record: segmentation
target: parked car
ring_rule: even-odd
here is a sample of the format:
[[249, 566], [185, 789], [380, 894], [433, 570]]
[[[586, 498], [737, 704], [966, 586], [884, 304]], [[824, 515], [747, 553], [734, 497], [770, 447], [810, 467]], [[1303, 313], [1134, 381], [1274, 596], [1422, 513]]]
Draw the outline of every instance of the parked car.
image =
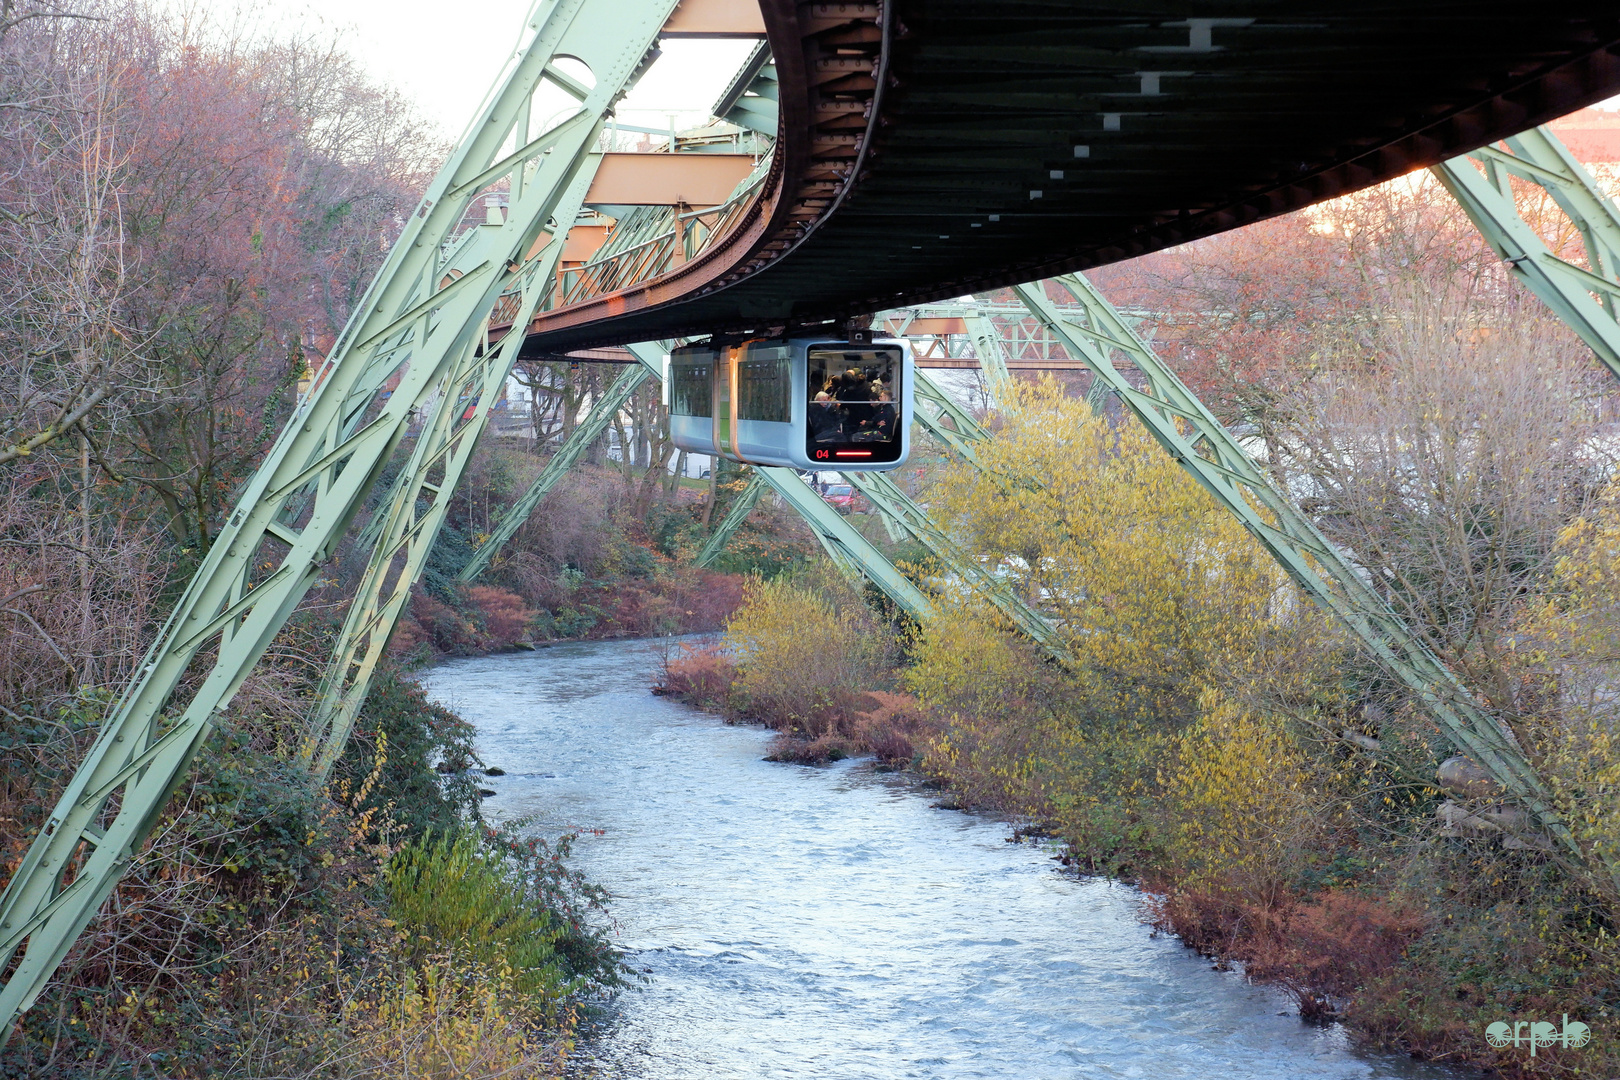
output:
[[838, 483], [826, 485], [823, 492], [823, 499], [838, 512], [847, 515], [855, 510], [857, 497], [851, 484]]

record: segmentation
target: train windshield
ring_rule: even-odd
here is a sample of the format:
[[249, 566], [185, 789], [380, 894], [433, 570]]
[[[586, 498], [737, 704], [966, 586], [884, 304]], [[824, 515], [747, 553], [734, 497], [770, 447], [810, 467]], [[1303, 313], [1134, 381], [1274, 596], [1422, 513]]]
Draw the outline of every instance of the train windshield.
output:
[[832, 343], [810, 346], [807, 352], [807, 387], [808, 397], [806, 451], [812, 461], [884, 462], [898, 460], [901, 448], [900, 409], [903, 354], [897, 345], [860, 346]]

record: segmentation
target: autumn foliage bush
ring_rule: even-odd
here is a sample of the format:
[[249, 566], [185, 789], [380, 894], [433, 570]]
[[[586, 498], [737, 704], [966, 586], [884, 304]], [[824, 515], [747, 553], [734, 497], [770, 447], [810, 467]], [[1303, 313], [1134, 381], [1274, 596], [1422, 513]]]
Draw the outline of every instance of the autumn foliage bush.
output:
[[915, 699], [888, 686], [892, 649], [858, 593], [838, 576], [803, 576], [771, 580], [753, 579], [744, 587], [742, 602], [727, 625], [723, 643], [680, 650], [667, 661], [658, 691], [738, 720], [757, 722], [780, 732], [767, 753], [772, 760], [813, 763], [869, 754], [885, 765], [905, 766], [915, 762], [921, 737], [932, 730], [932, 722]]
[[698, 707], [725, 712], [736, 672], [735, 666], [719, 647], [710, 645], [693, 648], [681, 648], [666, 661], [660, 681], [654, 692], [668, 695]]

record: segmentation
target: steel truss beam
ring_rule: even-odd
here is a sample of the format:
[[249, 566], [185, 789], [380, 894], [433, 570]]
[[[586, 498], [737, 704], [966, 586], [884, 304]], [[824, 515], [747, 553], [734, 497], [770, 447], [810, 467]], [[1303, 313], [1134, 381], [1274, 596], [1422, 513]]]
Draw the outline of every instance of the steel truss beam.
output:
[[[521, 337], [509, 334], [492, 348], [486, 328], [440, 385], [409, 459], [383, 510], [366, 533], [372, 540], [370, 559], [337, 640], [333, 657], [319, 688], [297, 759], [316, 782], [324, 782], [346, 743], [354, 721], [364, 703], [372, 675], [430, 553], [453, 496], [521, 347]], [[564, 244], [551, 242], [526, 267], [517, 292], [519, 318], [527, 320], [548, 292]], [[574, 221], [595, 171], [596, 155], [589, 155], [572, 178], [554, 214], [557, 221]], [[497, 230], [505, 225], [492, 223], [480, 228]]]
[[590, 410], [547, 463], [539, 476], [502, 517], [489, 537], [478, 547], [470, 561], [457, 575], [461, 580], [471, 581], [481, 574], [510, 539], [528, 520], [545, 496], [602, 434], [615, 416], [647, 380], [660, 374], [663, 346], [656, 343], [640, 343], [628, 347], [640, 362], [625, 369], [600, 399], [591, 403]]
[[731, 537], [746, 519], [758, 501], [766, 484], [757, 473], [751, 476], [747, 484], [734, 501], [725, 516], [709, 537], [694, 562], [697, 566], [708, 567], [723, 553]]
[[970, 414], [947, 395], [920, 370], [914, 370], [915, 405], [914, 417], [931, 435], [948, 446], [967, 461], [977, 464], [973, 444], [987, 439], [990, 435]]
[[[482, 340], [487, 317], [502, 295], [517, 292], [519, 307], [537, 303], [551, 276], [535, 272], [556, 255], [528, 256], [555, 215], [561, 214], [612, 106], [641, 71], [676, 0], [634, 0], [608, 5], [576, 0], [540, 0], [527, 22], [527, 39], [414, 214], [286, 428], [246, 487], [209, 553], [8, 885], [0, 906], [0, 971], [21, 948], [25, 950], [0, 993], [0, 1040], [7, 1036], [136, 855], [223, 709], [329, 559], [419, 410], [430, 410], [416, 465], [436, 453], [441, 469], [471, 448], [459, 415], [472, 395], [487, 410], [498, 362]], [[460, 232], [471, 202], [500, 181], [510, 190], [510, 209], [503, 222]], [[579, 102], [577, 108], [542, 131], [531, 127], [531, 104], [541, 84], [556, 86]], [[391, 546], [427, 522], [396, 500], [381, 536]], [[596, 81], [588, 88], [554, 71], [552, 60], [567, 56], [586, 64]], [[199, 663], [207, 669], [178, 715], [167, 707], [176, 689]], [[398, 386], [379, 406], [370, 393], [397, 371]], [[425, 482], [416, 488], [436, 502], [449, 499], [450, 489]]]
[[[1213, 415], [1083, 277], [1072, 275], [1055, 279], [1085, 310], [1084, 321], [1060, 314], [1041, 282], [1015, 287], [1020, 298], [1074, 358], [1082, 360], [1187, 471], [1254, 535], [1305, 593], [1340, 620], [1394, 674], [1419, 696], [1453, 744], [1489, 771], [1497, 782], [1526, 806], [1566, 855], [1584, 864], [1587, 856], [1553, 809], [1545, 786], [1505, 726], [1488, 713], [1375, 591], [1365, 584], [1347, 559], [1272, 484]], [[1116, 355], [1133, 371], [1133, 378], [1113, 362]]]
[[1003, 582], [987, 571], [931, 520], [926, 511], [917, 505], [886, 473], [849, 472], [843, 475], [887, 518], [940, 559], [945, 569], [995, 605], [1009, 621], [1051, 657], [1066, 665], [1072, 663], [1073, 657], [1063, 640], [1050, 623]]
[[[1579, 163], [1548, 129], [1543, 126], [1506, 139], [1507, 151], [1492, 145], [1450, 160], [1431, 170], [1456, 200], [1488, 243], [1509, 264], [1509, 271], [1580, 335], [1610, 372], [1620, 378], [1620, 325], [1616, 321], [1620, 297], [1620, 213]], [[1536, 230], [1524, 220], [1515, 203], [1510, 177], [1528, 181], [1545, 189], [1579, 233], [1588, 265], [1584, 268], [1551, 252]]]
[[783, 467], [756, 467], [755, 474], [799, 513], [815, 534], [832, 560], [852, 577], [865, 575], [905, 612], [920, 622], [932, 619], [937, 614], [931, 601], [896, 568], [888, 558], [821, 498], [819, 494], [792, 469]]

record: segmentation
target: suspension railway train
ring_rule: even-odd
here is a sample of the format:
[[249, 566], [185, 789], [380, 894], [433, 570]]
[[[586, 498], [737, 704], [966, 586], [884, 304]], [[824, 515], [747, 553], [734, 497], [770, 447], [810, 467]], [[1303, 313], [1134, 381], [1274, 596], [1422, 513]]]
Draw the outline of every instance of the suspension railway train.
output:
[[849, 471], [880, 471], [898, 468], [910, 454], [909, 431], [913, 414], [913, 358], [907, 341], [895, 339], [832, 341], [813, 337], [686, 345], [671, 352], [668, 381], [671, 434], [676, 446], [689, 452], [713, 454], [752, 464]]

